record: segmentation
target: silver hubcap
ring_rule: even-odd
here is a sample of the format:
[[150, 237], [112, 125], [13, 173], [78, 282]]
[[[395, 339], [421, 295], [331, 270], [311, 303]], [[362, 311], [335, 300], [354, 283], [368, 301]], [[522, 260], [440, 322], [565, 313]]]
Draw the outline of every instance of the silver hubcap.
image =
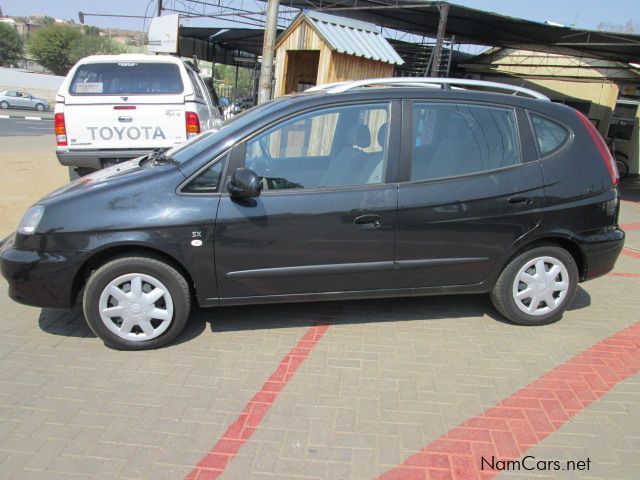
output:
[[99, 300], [100, 317], [107, 328], [115, 334], [124, 339], [132, 341], [146, 341], [157, 337], [164, 333], [170, 325], [173, 317], [173, 304], [171, 296], [167, 288], [157, 279], [146, 274], [130, 273], [119, 277], [111, 281], [104, 289]]
[[567, 293], [569, 285], [569, 278], [567, 270], [563, 263], [552, 257], [538, 257], [527, 262], [520, 270], [516, 276], [513, 287], [513, 297], [518, 308], [526, 314], [537, 316], [545, 315], [555, 310], [563, 301]]

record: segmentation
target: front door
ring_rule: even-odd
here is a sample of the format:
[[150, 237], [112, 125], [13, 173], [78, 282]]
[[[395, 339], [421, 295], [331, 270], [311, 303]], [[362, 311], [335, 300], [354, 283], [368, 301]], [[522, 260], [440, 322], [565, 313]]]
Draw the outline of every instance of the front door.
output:
[[411, 158], [405, 181], [399, 184], [399, 199], [395, 287], [402, 288], [466, 285], [483, 282], [496, 262], [511, 245], [535, 229], [542, 219], [541, 207], [544, 200], [543, 176], [539, 163], [524, 156], [521, 144], [526, 130], [520, 135], [515, 109], [467, 104], [416, 102], [412, 106], [413, 127], [405, 130]]
[[299, 115], [257, 134], [236, 148], [234, 167], [249, 167], [261, 177], [263, 189], [259, 197], [243, 200], [224, 195], [221, 200], [215, 228], [215, 250], [217, 279], [223, 300], [252, 297], [358, 291], [391, 288], [397, 197], [397, 185], [386, 181], [387, 165], [396, 161], [386, 143], [392, 120], [389, 103], [338, 106]]

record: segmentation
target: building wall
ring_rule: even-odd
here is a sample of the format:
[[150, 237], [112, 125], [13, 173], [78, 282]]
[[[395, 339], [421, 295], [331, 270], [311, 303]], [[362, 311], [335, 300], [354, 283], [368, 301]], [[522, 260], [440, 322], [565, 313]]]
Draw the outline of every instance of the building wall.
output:
[[[393, 76], [394, 66], [390, 64], [360, 57], [340, 53], [333, 51], [331, 55], [330, 61], [328, 65], [328, 70], [322, 82], [317, 84], [338, 82], [350, 80], [357, 80], [371, 78], [376, 78], [389, 77]], [[320, 73], [318, 78], [321, 79]]]
[[330, 61], [331, 51], [320, 36], [309, 26], [304, 21], [299, 21], [297, 26], [293, 26], [287, 36], [278, 40], [275, 52], [276, 57], [274, 73], [275, 79], [274, 98], [286, 94], [285, 75], [287, 68], [287, 50], [318, 50], [320, 53], [318, 72], [318, 84], [321, 84], [320, 80], [326, 78], [328, 65]]
[[[464, 65], [466, 73], [479, 73], [484, 79], [524, 86], [543, 92], [555, 101], [583, 101], [592, 103], [588, 113], [589, 118], [597, 120], [600, 133], [605, 137], [608, 133], [609, 125], [619, 92], [619, 83], [640, 83], [640, 76], [617, 62], [510, 49], [500, 49], [482, 56], [478, 63]], [[616, 140], [616, 149], [626, 154], [630, 160], [630, 173], [638, 173], [639, 167], [640, 140], [638, 131], [640, 127], [640, 107], [636, 116], [636, 124], [632, 139], [628, 141]]]

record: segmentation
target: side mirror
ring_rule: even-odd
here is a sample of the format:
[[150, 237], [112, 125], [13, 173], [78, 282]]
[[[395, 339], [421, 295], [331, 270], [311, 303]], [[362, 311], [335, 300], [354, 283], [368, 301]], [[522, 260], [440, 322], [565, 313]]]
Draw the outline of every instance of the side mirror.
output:
[[232, 197], [246, 198], [259, 196], [262, 188], [262, 185], [259, 176], [252, 170], [244, 168], [238, 168], [233, 173], [227, 187], [229, 192]]

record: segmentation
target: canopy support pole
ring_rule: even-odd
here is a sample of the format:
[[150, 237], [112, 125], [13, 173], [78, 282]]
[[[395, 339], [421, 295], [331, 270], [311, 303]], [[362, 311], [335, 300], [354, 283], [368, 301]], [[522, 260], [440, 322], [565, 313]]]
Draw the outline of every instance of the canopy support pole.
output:
[[449, 3], [441, 3], [438, 5], [439, 13], [439, 21], [436, 42], [433, 52], [433, 61], [431, 65], [431, 71], [430, 76], [437, 77], [440, 66], [444, 39], [446, 32], [446, 28], [449, 9]]
[[265, 29], [261, 69], [259, 83], [258, 104], [261, 104], [271, 99], [272, 91], [272, 81], [274, 57], [274, 48], [277, 31], [277, 24], [279, 4], [279, 0], [269, 0], [268, 3]]

